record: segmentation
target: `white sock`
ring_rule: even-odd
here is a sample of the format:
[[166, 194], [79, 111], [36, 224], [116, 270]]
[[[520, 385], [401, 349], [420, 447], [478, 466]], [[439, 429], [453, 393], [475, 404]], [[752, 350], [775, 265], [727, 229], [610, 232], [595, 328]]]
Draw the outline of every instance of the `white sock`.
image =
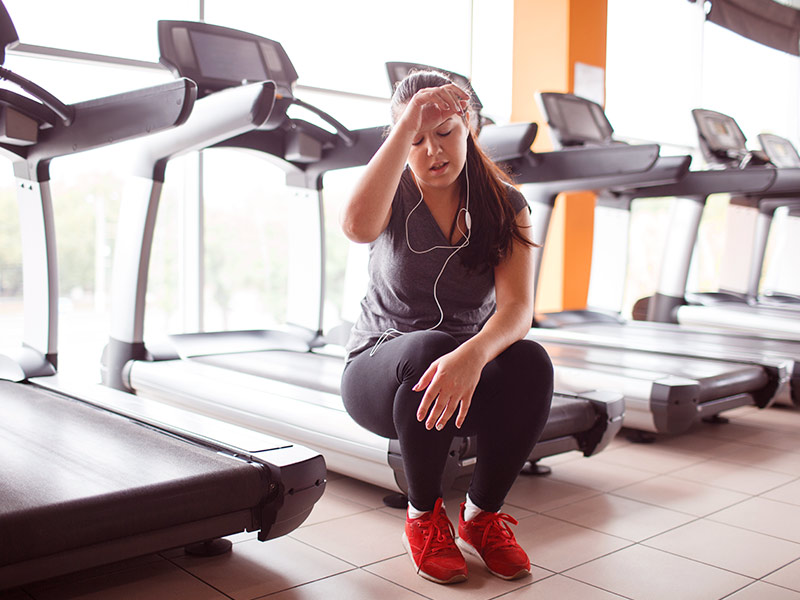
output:
[[469, 521], [479, 514], [481, 510], [472, 500], [468, 493], [466, 496], [464, 511], [464, 520]]
[[474, 503], [468, 493], [466, 496], [464, 511], [464, 520], [469, 521], [479, 514], [483, 510]]
[[412, 505], [409, 500], [408, 507], [408, 518], [413, 519], [417, 519], [432, 511], [422, 511], [416, 508]]

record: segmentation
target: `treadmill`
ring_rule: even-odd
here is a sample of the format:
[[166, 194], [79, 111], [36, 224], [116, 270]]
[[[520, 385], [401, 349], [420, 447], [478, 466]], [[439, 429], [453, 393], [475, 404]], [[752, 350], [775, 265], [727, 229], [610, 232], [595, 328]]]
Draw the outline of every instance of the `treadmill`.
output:
[[[771, 222], [775, 211], [782, 207], [797, 208], [800, 204], [800, 157], [790, 141], [777, 135], [765, 134], [758, 135], [762, 151], [747, 151], [745, 136], [734, 119], [718, 112], [698, 109], [693, 112], [700, 134], [701, 148], [707, 161], [718, 168], [741, 168], [751, 163], [771, 165], [780, 171], [775, 183], [764, 195], [746, 196], [737, 195], [731, 198], [726, 221], [726, 244], [723, 259], [720, 288], [718, 292], [686, 293], [690, 304], [729, 306], [735, 304], [766, 308], [782, 308], [800, 310], [800, 299], [785, 297], [781, 301], [762, 299], [758, 291]], [[748, 251], [746, 243], [751, 240], [752, 250]], [[719, 135], [720, 131], [730, 132], [726, 135]]]
[[[639, 187], [616, 184], [599, 189], [595, 212], [595, 247], [610, 247], [616, 249], [613, 265], [599, 265], [593, 260], [588, 303], [592, 309], [536, 316], [539, 327], [530, 332], [534, 339], [599, 349], [628, 348], [657, 357], [667, 355], [686, 361], [688, 356], [704, 359], [694, 365], [709, 365], [707, 359], [748, 367], [755, 378], [754, 367], [761, 368], [770, 383], [760, 390], [750, 392], [751, 402], [763, 408], [778, 400], [787, 403], [800, 403], [800, 347], [796, 344], [722, 333], [671, 324], [624, 320], [621, 315], [622, 296], [625, 274], [630, 206], [634, 200], [696, 193], [705, 198], [708, 194], [729, 191], [761, 193], [774, 183], [775, 170], [763, 166], [749, 169], [730, 171], [690, 171], [672, 184]], [[589, 102], [567, 94], [542, 94], [542, 101], [555, 137], [569, 148], [584, 142], [572, 135], [565, 117], [576, 108], [559, 109], [558, 103]], [[718, 399], [708, 396], [700, 405], [701, 417], [716, 415], [737, 403], [726, 401], [722, 394], [715, 393]], [[677, 223], [670, 226], [670, 235], [685, 234], [686, 228]], [[678, 253], [683, 244], [668, 244], [670, 253]], [[594, 139], [609, 139], [611, 129], [608, 124], [605, 135], [596, 135]], [[599, 106], [593, 106], [598, 121], [603, 113]], [[722, 386], [722, 379], [711, 379], [711, 386]], [[635, 314], [644, 310], [641, 305], [634, 309]], [[739, 385], [747, 382], [739, 377]], [[617, 282], [609, 287], [609, 281]]]
[[[681, 251], [678, 256], [666, 257], [663, 263], [660, 287], [647, 304], [647, 318], [654, 321], [684, 323], [691, 326], [724, 330], [761, 338], [800, 341], [800, 322], [795, 311], [776, 306], [751, 305], [744, 299], [722, 292], [687, 294], [685, 273], [688, 269], [702, 211], [708, 191], [687, 189], [685, 202], [675, 206], [674, 216], [685, 219], [682, 234], [673, 241]], [[704, 109], [694, 109], [693, 116], [698, 128], [700, 145], [708, 161], [718, 167], [717, 173], [722, 177], [736, 172], [745, 173], [760, 170], [773, 172], [773, 181], [763, 190], [728, 190], [741, 195], [758, 199], [788, 197], [796, 197], [800, 186], [800, 168], [775, 168], [762, 153], [748, 151], [745, 146], [745, 138], [735, 121], [727, 115]]]
[[[383, 141], [384, 127], [349, 130], [329, 115], [295, 97], [293, 89], [298, 75], [280, 43], [233, 29], [186, 21], [163, 21], [158, 24], [162, 60], [179, 76], [191, 76], [208, 94], [196, 102], [195, 113], [202, 111], [204, 103], [240, 84], [243, 70], [266, 76], [277, 84], [279, 99], [268, 122], [259, 129], [219, 141], [208, 138], [205, 119], [187, 123], [191, 137], [176, 139], [170, 132], [140, 141], [140, 155], [153, 167], [189, 150], [210, 147], [243, 148], [258, 152], [285, 171], [287, 185], [296, 190], [295, 199], [313, 209], [316, 221], [308, 227], [320, 232], [318, 240], [304, 239], [304, 244], [317, 244], [304, 266], [294, 266], [294, 275], [316, 288], [315, 297], [302, 299], [308, 307], [296, 322], [277, 330], [227, 331], [171, 335], [164, 345], [145, 344], [143, 334], [144, 299], [147, 286], [147, 259], [152, 241], [152, 222], [144, 226], [145, 216], [153, 220], [160, 190], [152, 179], [143, 178], [140, 197], [130, 198], [125, 208], [138, 227], [126, 226], [119, 231], [115, 249], [115, 284], [112, 302], [112, 333], [105, 360], [106, 380], [110, 385], [235, 424], [242, 424], [301, 443], [322, 452], [330, 469], [392, 491], [407, 491], [398, 441], [382, 438], [356, 424], [345, 411], [340, 396], [340, 382], [344, 361], [343, 341], [347, 333], [347, 322], [323, 332], [322, 311], [325, 292], [325, 245], [322, 200], [323, 177], [330, 170], [366, 164]], [[588, 456], [601, 451], [620, 429], [624, 406], [620, 393], [582, 390], [580, 394], [557, 394], [544, 434], [530, 457], [532, 471], [538, 458], [577, 449]], [[443, 479], [446, 487], [457, 476], [469, 473], [475, 463], [475, 442], [469, 438], [455, 439]], [[293, 104], [309, 109], [331, 125], [332, 131], [285, 114]], [[214, 47], [213, 62], [204, 61]]]
[[[244, 531], [256, 531], [262, 541], [290, 533], [305, 520], [325, 486], [325, 466], [322, 456], [305, 448], [266, 435], [218, 423], [85, 382], [65, 385], [57, 371], [57, 268], [49, 168], [51, 159], [181, 125], [192, 109], [197, 87], [188, 79], [66, 106], [34, 83], [3, 67], [0, 76], [26, 93], [0, 88], [0, 111], [3, 127], [0, 153], [12, 161], [19, 195], [23, 256], [25, 329], [23, 347], [0, 356], [0, 579], [0, 590], [104, 564], [182, 546], [189, 552], [211, 554], [230, 550], [231, 542], [220, 537]], [[18, 38], [5, 6], [0, 1], [0, 64], [5, 63], [5, 49]], [[269, 112], [275, 89], [267, 84], [260, 90], [250, 90], [251, 106], [258, 100]]]
[[[800, 294], [767, 289], [759, 289], [769, 234], [775, 212], [780, 208], [787, 208], [787, 218], [796, 218], [800, 212], [800, 192], [798, 197], [785, 199], [779, 198], [761, 200], [758, 205], [759, 214], [754, 233], [754, 254], [751, 258], [751, 266], [745, 295], [763, 305], [789, 305], [793, 308], [800, 307]], [[788, 139], [773, 134], [763, 133], [758, 136], [762, 150], [772, 164], [779, 168], [800, 168], [800, 156], [794, 146]]]
[[[723, 411], [748, 404], [769, 405], [786, 378], [786, 362], [776, 359], [769, 366], [746, 361], [729, 362], [687, 359], [684, 352], [674, 354], [646, 352], [627, 347], [618, 335], [609, 344], [595, 345], [575, 343], [570, 339], [559, 339], [558, 334], [542, 328], [554, 322], [554, 315], [538, 315], [535, 326], [528, 335], [546, 348], [554, 363], [557, 388], [569, 390], [584, 387], [617, 390], [624, 394], [626, 403], [624, 426], [642, 432], [676, 434], [684, 432], [699, 418], [711, 418]], [[529, 150], [534, 137], [525, 134], [534, 124], [485, 125], [480, 135], [482, 145], [493, 159], [506, 167], [527, 199], [532, 211], [532, 236], [538, 243], [544, 243], [553, 206], [559, 192], [575, 190], [601, 190], [629, 186], [656, 186], [678, 181], [688, 172], [689, 156], [660, 156], [658, 145], [627, 145], [613, 140], [613, 130], [600, 105], [570, 94], [541, 94], [539, 99], [562, 148], [554, 152], [534, 153]], [[616, 331], [623, 321], [612, 311], [576, 311], [559, 315], [563, 319], [579, 320], [591, 315]], [[605, 269], [601, 284], [603, 289], [621, 297], [626, 272]], [[596, 239], [595, 243], [619, 245], [619, 220], [603, 232], [616, 239]], [[393, 83], [404, 75], [403, 70], [390, 65], [389, 72]], [[537, 253], [537, 275], [542, 254]]]

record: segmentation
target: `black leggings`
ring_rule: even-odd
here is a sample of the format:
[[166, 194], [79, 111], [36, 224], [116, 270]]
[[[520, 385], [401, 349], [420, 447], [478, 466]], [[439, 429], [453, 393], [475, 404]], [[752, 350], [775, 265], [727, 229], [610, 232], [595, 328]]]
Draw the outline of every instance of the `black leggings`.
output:
[[468, 492], [473, 502], [485, 511], [498, 511], [540, 435], [548, 418], [553, 388], [552, 364], [545, 350], [533, 340], [522, 340], [513, 344], [484, 367], [466, 419], [461, 429], [455, 428], [455, 414], [441, 431], [426, 429], [424, 422], [417, 421], [416, 413], [423, 394], [411, 389], [434, 360], [454, 350], [459, 344], [451, 335], [438, 331], [420, 331], [405, 334], [382, 343], [372, 357], [367, 349], [349, 362], [344, 370], [341, 389], [345, 408], [357, 423], [380, 436], [399, 440], [410, 501], [419, 510], [430, 510], [443, 492], [441, 482], [448, 451], [454, 436], [477, 436], [477, 461]]

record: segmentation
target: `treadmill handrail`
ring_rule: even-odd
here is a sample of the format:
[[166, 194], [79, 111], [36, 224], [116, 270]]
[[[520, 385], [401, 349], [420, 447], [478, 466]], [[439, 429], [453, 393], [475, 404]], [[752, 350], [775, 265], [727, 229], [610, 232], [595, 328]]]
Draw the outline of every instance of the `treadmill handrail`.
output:
[[626, 145], [602, 147], [584, 147], [540, 153], [530, 153], [518, 160], [508, 161], [514, 174], [514, 180], [518, 183], [557, 183], [562, 186], [594, 177], [629, 174], [648, 171], [659, 158], [659, 144], [644, 144], [642, 145]]
[[160, 132], [120, 146], [121, 150], [132, 155], [128, 163], [134, 174], [163, 182], [166, 165], [170, 159], [207, 147], [228, 138], [260, 126], [268, 120], [275, 102], [276, 86], [271, 80], [223, 90], [197, 100], [192, 112], [181, 126], [169, 131]]
[[302, 163], [288, 160], [282, 155], [284, 149], [281, 131], [259, 129], [226, 139], [214, 144], [215, 147], [246, 149], [265, 154], [269, 159], [286, 173], [287, 185], [318, 191], [323, 189], [323, 177], [328, 171], [366, 165], [386, 138], [386, 127], [378, 126], [350, 131], [354, 141], [352, 146], [347, 146], [340, 137], [333, 137], [331, 146], [323, 150], [322, 156], [318, 161]]
[[70, 105], [74, 110], [74, 118], [70, 126], [59, 120], [50, 128], [41, 131], [36, 145], [17, 148], [3, 145], [1, 150], [14, 161], [15, 175], [26, 180], [48, 181], [49, 177], [47, 166], [53, 158], [90, 150], [132, 139], [180, 125], [185, 122], [192, 111], [196, 97], [196, 85], [189, 79], [180, 79], [160, 85], [117, 94]]
[[637, 198], [660, 197], [698, 198], [703, 200], [711, 194], [732, 192], [741, 193], [756, 193], [768, 190], [773, 183], [776, 177], [777, 170], [769, 167], [754, 167], [749, 169], [739, 170], [722, 170], [690, 171], [683, 177], [674, 183], [665, 185], [627, 190], [626, 194]]

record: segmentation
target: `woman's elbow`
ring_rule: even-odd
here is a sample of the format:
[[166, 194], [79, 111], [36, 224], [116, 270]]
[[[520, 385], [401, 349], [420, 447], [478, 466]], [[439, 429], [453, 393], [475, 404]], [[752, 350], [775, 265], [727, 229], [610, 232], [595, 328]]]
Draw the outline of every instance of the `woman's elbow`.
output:
[[357, 220], [348, 218], [344, 215], [340, 220], [340, 226], [345, 236], [351, 241], [357, 243], [368, 243], [374, 241], [375, 236]]

